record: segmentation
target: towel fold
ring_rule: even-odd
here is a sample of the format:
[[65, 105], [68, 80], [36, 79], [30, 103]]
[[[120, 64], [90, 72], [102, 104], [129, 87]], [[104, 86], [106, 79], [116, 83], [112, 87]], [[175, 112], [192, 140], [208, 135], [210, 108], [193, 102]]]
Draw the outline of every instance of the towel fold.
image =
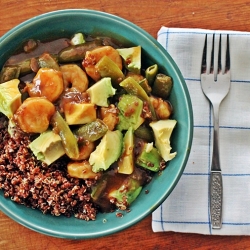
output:
[[[176, 62], [184, 77], [190, 93], [194, 115], [194, 133], [193, 142], [189, 159], [183, 175], [174, 190], [162, 205], [152, 215], [152, 228], [154, 232], [170, 231], [205, 234], [222, 235], [250, 235], [250, 33], [244, 32], [197, 29], [168, 28], [163, 26], [158, 33], [158, 40]], [[209, 176], [212, 150], [213, 130], [213, 118], [212, 107], [202, 92], [200, 80], [201, 64], [205, 35], [211, 33], [229, 33], [230, 43], [231, 73], [231, 90], [220, 106], [220, 157], [223, 179], [223, 198], [222, 229], [212, 229], [210, 220], [209, 201]]]

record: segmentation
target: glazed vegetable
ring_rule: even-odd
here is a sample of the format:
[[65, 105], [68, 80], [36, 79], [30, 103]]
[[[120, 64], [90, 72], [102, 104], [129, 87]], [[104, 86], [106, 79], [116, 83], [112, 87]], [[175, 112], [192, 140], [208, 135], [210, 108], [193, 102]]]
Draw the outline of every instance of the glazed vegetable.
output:
[[75, 45], [69, 46], [62, 50], [60, 52], [58, 55], [58, 61], [61, 63], [66, 63], [78, 61], [83, 60], [87, 51], [91, 50], [99, 46], [101, 46], [102, 42], [100, 39], [95, 39], [94, 41], [86, 42], [82, 44]]
[[20, 70], [21, 70], [19, 66], [5, 66], [7, 67], [3, 67], [1, 72], [0, 83], [3, 83], [11, 80], [16, 79], [18, 78], [20, 74]]
[[167, 99], [170, 94], [173, 84], [171, 77], [168, 76], [163, 74], [157, 74], [153, 85], [152, 93], [155, 95]]
[[81, 126], [77, 129], [74, 132], [75, 135], [82, 140], [86, 140], [92, 142], [97, 140], [101, 138], [105, 135], [108, 130], [108, 128], [106, 124], [102, 121], [100, 119], [96, 119], [96, 120], [92, 122]]
[[48, 53], [43, 53], [38, 59], [38, 64], [40, 68], [49, 68], [59, 71], [60, 69], [56, 59]]
[[149, 85], [153, 85], [155, 78], [158, 72], [158, 65], [156, 64], [153, 65], [147, 68], [145, 72], [145, 76], [149, 84]]
[[54, 132], [59, 134], [60, 138], [61, 136], [62, 143], [66, 153], [70, 159], [78, 159], [79, 155], [79, 150], [76, 138], [75, 137], [70, 129], [68, 125], [59, 112], [57, 110], [51, 119], [51, 123], [53, 127]]
[[116, 63], [107, 56], [105, 54], [96, 65], [96, 70], [100, 73], [101, 77], [110, 77], [113, 84], [114, 83], [115, 85], [120, 83], [124, 78], [124, 74], [123, 73]]

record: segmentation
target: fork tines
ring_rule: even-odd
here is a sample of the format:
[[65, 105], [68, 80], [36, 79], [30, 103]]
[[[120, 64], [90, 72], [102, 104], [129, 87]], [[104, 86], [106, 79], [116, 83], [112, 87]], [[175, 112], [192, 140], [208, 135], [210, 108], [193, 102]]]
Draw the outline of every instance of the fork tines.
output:
[[205, 42], [204, 46], [202, 62], [202, 66], [201, 73], [205, 73], [207, 74], [214, 73], [215, 81], [217, 78], [217, 74], [222, 73], [220, 74], [224, 74], [227, 73], [230, 69], [229, 43], [229, 35], [227, 34], [206, 34]]

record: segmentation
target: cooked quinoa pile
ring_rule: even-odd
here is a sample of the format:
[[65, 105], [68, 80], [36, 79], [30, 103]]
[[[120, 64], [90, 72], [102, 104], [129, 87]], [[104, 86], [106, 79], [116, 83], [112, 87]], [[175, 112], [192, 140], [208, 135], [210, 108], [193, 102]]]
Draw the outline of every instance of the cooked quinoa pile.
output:
[[42, 213], [57, 216], [63, 215], [69, 217], [74, 216], [77, 218], [85, 220], [95, 220], [98, 209], [95, 204], [91, 201], [90, 192], [90, 188], [95, 182], [70, 177], [67, 173], [67, 158], [62, 158], [49, 166], [38, 161], [32, 154], [28, 146], [31, 140], [30, 136], [18, 131], [14, 131], [14, 135], [10, 136], [8, 132], [8, 120], [0, 114], [0, 192], [3, 192], [4, 196], [18, 203], [34, 209], [39, 209]]

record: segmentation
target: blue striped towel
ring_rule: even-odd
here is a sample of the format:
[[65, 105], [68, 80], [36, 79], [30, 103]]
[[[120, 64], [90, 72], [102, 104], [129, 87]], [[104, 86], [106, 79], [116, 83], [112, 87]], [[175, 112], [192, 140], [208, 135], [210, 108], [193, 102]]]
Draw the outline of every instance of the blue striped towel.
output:
[[[177, 186], [166, 200], [157, 210], [153, 212], [152, 221], [152, 228], [154, 232], [170, 231], [219, 235], [250, 235], [250, 33], [245, 32], [223, 31], [216, 31], [201, 29], [187, 29], [162, 27], [158, 33], [158, 40], [173, 58], [179, 67], [186, 81], [191, 97], [194, 114], [194, 135], [191, 153], [185, 170]], [[220, 151], [223, 180], [223, 221], [221, 230], [211, 228], [209, 209], [209, 176], [212, 146], [212, 140], [213, 126], [211, 105], [203, 94], [200, 85], [200, 79], [201, 61], [205, 36], [207, 33], [228, 33], [230, 38], [231, 76], [231, 89], [228, 95], [221, 105], [220, 110]]]

